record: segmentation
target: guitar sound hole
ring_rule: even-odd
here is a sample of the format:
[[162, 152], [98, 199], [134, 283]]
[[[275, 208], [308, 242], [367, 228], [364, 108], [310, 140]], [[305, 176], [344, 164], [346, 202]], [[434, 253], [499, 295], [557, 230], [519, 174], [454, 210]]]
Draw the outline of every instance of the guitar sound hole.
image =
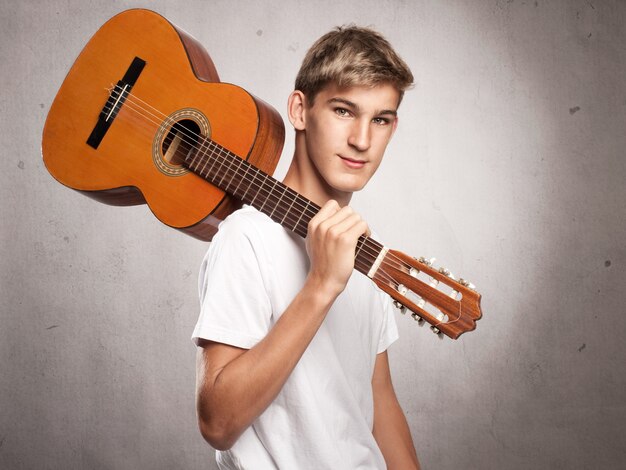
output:
[[200, 136], [200, 126], [194, 121], [189, 119], [185, 119], [175, 123], [162, 141], [162, 153], [164, 161], [170, 165], [180, 167], [188, 157], [191, 157], [197, 148], [198, 140]]

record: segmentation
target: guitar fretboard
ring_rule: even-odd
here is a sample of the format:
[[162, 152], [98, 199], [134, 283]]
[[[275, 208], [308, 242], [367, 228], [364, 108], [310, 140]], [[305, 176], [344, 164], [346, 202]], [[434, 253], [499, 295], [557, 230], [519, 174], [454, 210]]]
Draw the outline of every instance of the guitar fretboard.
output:
[[[187, 154], [185, 161], [186, 166], [195, 173], [227, 193], [256, 208], [287, 229], [305, 238], [309, 222], [320, 210], [319, 206], [276, 179], [253, 166], [245, 160], [208, 138], [203, 138], [195, 149]], [[384, 245], [368, 237], [360, 236], [356, 247], [355, 269], [367, 275]]]

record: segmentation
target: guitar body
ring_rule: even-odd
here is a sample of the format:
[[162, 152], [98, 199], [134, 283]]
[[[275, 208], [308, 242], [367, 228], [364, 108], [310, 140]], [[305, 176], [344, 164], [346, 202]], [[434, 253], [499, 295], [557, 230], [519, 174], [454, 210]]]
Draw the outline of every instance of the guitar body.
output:
[[[164, 223], [203, 240], [210, 240], [217, 231], [218, 222], [240, 205], [239, 201], [185, 168], [172, 151], [177, 143], [191, 135], [209, 138], [268, 174], [273, 173], [280, 156], [284, 139], [284, 127], [280, 115], [270, 106], [237, 86], [221, 83], [211, 58], [197, 41], [154, 12], [143, 10], [129, 10], [114, 17], [101, 27], [85, 47], [70, 70], [50, 109], [43, 132], [42, 153], [47, 170], [60, 182], [101, 202], [114, 205], [131, 205], [147, 203], [156, 217]], [[145, 63], [132, 87], [132, 95], [110, 120], [109, 126], [94, 147], [87, 142], [111, 100], [111, 91], [130, 69], [135, 57]]]

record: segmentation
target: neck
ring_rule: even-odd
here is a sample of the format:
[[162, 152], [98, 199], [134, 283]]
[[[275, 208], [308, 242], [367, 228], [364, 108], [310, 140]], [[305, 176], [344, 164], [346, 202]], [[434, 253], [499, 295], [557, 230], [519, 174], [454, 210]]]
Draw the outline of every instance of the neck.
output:
[[333, 188], [326, 182], [306, 153], [306, 149], [305, 144], [298, 142], [304, 138], [299, 132], [296, 137], [296, 148], [291, 163], [283, 180], [283, 183], [320, 206], [322, 206], [331, 199], [337, 201], [341, 207], [349, 204], [353, 193], [340, 191]]

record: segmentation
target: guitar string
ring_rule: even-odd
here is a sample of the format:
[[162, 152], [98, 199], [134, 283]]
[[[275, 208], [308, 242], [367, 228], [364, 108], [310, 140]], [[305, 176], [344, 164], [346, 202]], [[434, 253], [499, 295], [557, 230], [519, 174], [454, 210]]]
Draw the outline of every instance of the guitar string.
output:
[[[400, 284], [392, 277], [394, 276], [389, 275], [383, 267], [382, 269], [380, 269], [375, 273], [374, 278], [379, 277], [386, 277], [387, 285], [389, 286], [397, 292]], [[143, 115], [144, 118], [149, 120], [154, 124], [158, 126], [158, 122], [150, 120], [147, 116]], [[144, 111], [149, 112], [140, 106], [133, 102], [132, 104], [138, 108], [143, 110]], [[195, 142], [192, 143], [187, 140], [186, 142], [190, 147], [194, 147]], [[141, 115], [141, 113], [135, 109], [130, 106], [128, 107], [132, 109], [136, 112]], [[391, 266], [391, 264], [386, 262], [386, 257], [383, 259], [385, 260], [384, 264]], [[365, 243], [365, 239], [361, 244], [361, 249], [362, 249], [366, 242]], [[225, 169], [224, 176], [223, 174], [222, 178], [227, 174], [228, 170], [229, 169]], [[439, 326], [443, 323], [440, 321], [434, 326]], [[172, 122], [173, 120], [167, 117], [165, 118], [169, 121]], [[259, 185], [262, 191], [263, 187], [263, 184]], [[256, 178], [255, 176], [252, 180], [253, 184]], [[408, 267], [410, 265], [406, 264], [405, 263], [405, 267]], [[188, 137], [189, 137], [186, 133], [182, 132]], [[216, 176], [219, 176], [219, 173], [217, 173]], [[395, 255], [394, 256], [395, 258], [399, 260]], [[355, 263], [358, 262], [358, 258], [355, 262]], [[459, 312], [460, 310], [460, 303], [459, 305]], [[143, 101], [139, 98], [136, 99]], [[373, 256], [372, 252], [370, 255]], [[365, 252], [368, 249], [366, 248]], [[229, 164], [229, 168], [230, 170], [230, 166]], [[456, 321], [456, 318], [455, 320], [452, 321]]]
[[[271, 190], [266, 190], [264, 185], [266, 181], [262, 181], [260, 184], [256, 184], [256, 176], [261, 175], [261, 177], [266, 176], [262, 173], [257, 173], [257, 175], [253, 175], [251, 180], [247, 179], [248, 173], [246, 173], [243, 179], [251, 183], [251, 186], [258, 188], [259, 192], [263, 192], [267, 193], [265, 196], [267, 201], [271, 195]], [[315, 215], [316, 211], [307, 209], [305, 205], [300, 203], [297, 198], [299, 195], [289, 187], [285, 187], [295, 194], [294, 205], [295, 206], [305, 207], [305, 213], [311, 217]], [[127, 102], [131, 102], [136, 108], [134, 111], [140, 114], [138, 110], [145, 111], [158, 120], [158, 117], [144, 108], [135, 101], [127, 100]], [[144, 101], [134, 95], [130, 94], [135, 99], [144, 103], [166, 118], [165, 119], [167, 123], [177, 122], [166, 116]], [[223, 174], [218, 171], [215, 175], [215, 178], [223, 179], [232, 168], [229, 164], [228, 168], [225, 168]], [[195, 146], [196, 141], [191, 141], [187, 139], [180, 139], [191, 147]], [[209, 143], [208, 147], [212, 146], [216, 149], [221, 150], [216, 146], [220, 145], [207, 138]], [[367, 246], [365, 250], [361, 247], [362, 251], [373, 257], [377, 253], [370, 251], [369, 252]], [[187, 132], [180, 132], [185, 136], [193, 139], [194, 137], [189, 135]], [[154, 125], [159, 125], [159, 121], [150, 120]], [[220, 160], [220, 155], [215, 156], [215, 153], [212, 153], [216, 160]], [[404, 267], [406, 267], [408, 273], [409, 265], [405, 263]], [[194, 147], [202, 152], [202, 147]], [[147, 119], [151, 119], [145, 114], [142, 116]], [[204, 175], [204, 169], [200, 172], [203, 177]], [[226, 149], [223, 150], [230, 153], [234, 156], [236, 156]], [[206, 175], [209, 176], [211, 168], [210, 168]], [[396, 258], [399, 263], [403, 263], [400, 259]], [[197, 137], [203, 137], [198, 135], [194, 133]], [[221, 157], [222, 162], [226, 160]], [[238, 169], [232, 173], [236, 174]], [[395, 259], [395, 255], [391, 254]], [[286, 216], [292, 214], [285, 214]], [[253, 168], [258, 171], [254, 166]], [[367, 239], [369, 237], [363, 237]], [[362, 245], [365, 245], [365, 241]]]
[[[376, 253], [371, 251], [368, 247], [366, 243], [366, 241], [365, 241], [361, 243], [361, 247], [359, 249], [362, 251], [366, 254], [372, 257], [375, 257]], [[396, 290], [400, 283], [395, 280], [389, 273], [388, 274], [384, 268], [383, 267], [382, 271], [395, 285]], [[229, 165], [229, 168], [224, 170], [223, 174], [218, 172], [217, 174], [216, 172], [215, 178], [220, 178], [218, 177], [222, 176], [222, 178], [228, 174], [229, 169], [233, 170], [232, 169]], [[142, 108], [138, 105], [136, 101], [128, 100], [132, 105], [147, 112], [149, 112], [149, 111]], [[195, 142], [191, 142], [188, 140], [184, 140], [184, 142], [191, 146], [192, 146], [196, 143]], [[263, 191], [265, 188], [263, 184], [259, 184], [261, 185], [255, 185], [261, 190], [259, 191]], [[398, 260], [398, 264], [403, 262], [398, 258], [396, 258], [394, 254], [389, 254], [390, 257], [394, 257]], [[405, 267], [407, 272], [410, 270], [408, 263], [403, 266]], [[388, 266], [392, 266], [391, 265], [388, 261], [384, 261], [384, 265]], [[184, 132], [181, 132], [188, 137], [194, 138], [193, 137]], [[136, 100], [142, 101], [144, 101], [139, 98], [135, 96]], [[254, 184], [256, 177], [253, 177], [252, 182]], [[156, 126], [159, 122], [152, 121]], [[128, 107], [131, 108], [137, 112], [139, 112], [135, 109], [130, 106]], [[269, 200], [269, 195], [265, 198]], [[314, 213], [314, 212], [309, 211], [309, 213], [315, 214]], [[364, 265], [363, 262], [359, 265], [362, 266]], [[151, 112], [150, 114], [156, 118]], [[292, 215], [288, 213], [284, 215]], [[293, 192], [295, 193], [297, 197], [297, 193]], [[172, 120], [170, 119], [170, 121], [174, 121]], [[147, 116], [143, 116], [146, 117], [147, 119]], [[219, 155], [218, 157], [215, 158], [219, 158]], [[286, 187], [289, 189], [291, 188]], [[203, 172], [200, 173], [203, 174]]]
[[[262, 181], [260, 184], [256, 184], [256, 177], [260, 174], [262, 178], [266, 175], [259, 173], [259, 170], [252, 166], [257, 171], [257, 175], [253, 175], [252, 179], [248, 181], [247, 177], [248, 173], [245, 174], [243, 179], [250, 182], [252, 186], [256, 186], [260, 192], [266, 192], [266, 202], [271, 194], [271, 190], [266, 190], [264, 185], [266, 181]], [[177, 123], [173, 119], [161, 112], [132, 93], [128, 93], [127, 95], [151, 108], [156, 112], [162, 115], [167, 123]], [[152, 124], [159, 125], [159, 117], [148, 110], [144, 108], [135, 101], [129, 100], [125, 100], [130, 102], [140, 110], [152, 115], [158, 121], [151, 120]], [[305, 209], [304, 213], [312, 218], [317, 212], [313, 210], [309, 210], [305, 205], [300, 203], [297, 199], [299, 195], [295, 192], [294, 206], [304, 207]], [[205, 140], [209, 142], [207, 149], [212, 146], [214, 148], [212, 156], [214, 156], [216, 160], [220, 161], [220, 155], [215, 156], [215, 149], [221, 151], [219, 144], [216, 143], [210, 139]], [[406, 268], [408, 273], [410, 269], [410, 265], [404, 263], [401, 259], [397, 258], [394, 254], [390, 253], [390, 257], [394, 258], [402, 267]], [[181, 139], [191, 147], [202, 151], [203, 144], [199, 148], [195, 146], [195, 140], [191, 141], [187, 139]], [[219, 173], [219, 169], [215, 176], [216, 178], [221, 176], [221, 180], [227, 175], [229, 170], [233, 170], [229, 164], [228, 168], [225, 168], [223, 174]], [[193, 133], [190, 135], [186, 132], [180, 132], [188, 138], [194, 139], [194, 136], [199, 137], [203, 136]], [[373, 257], [377, 256], [375, 252], [369, 251], [368, 252], [366, 247], [365, 253]], [[236, 155], [222, 147], [227, 152], [234, 156]], [[211, 168], [210, 168], [206, 175], [209, 176]], [[226, 158], [221, 158], [222, 162], [226, 161]], [[203, 176], [204, 167], [200, 174]], [[149, 119], [147, 115], [142, 116]], [[238, 169], [232, 173], [236, 174]], [[136, 109], [133, 110], [140, 114]], [[292, 189], [287, 187], [288, 190]], [[362, 245], [365, 245], [365, 241]]]
[[[168, 123], [175, 122], [174, 120], [159, 111], [148, 103], [143, 100], [132, 93], [128, 93], [132, 100], [126, 100], [132, 102], [132, 104], [138, 108], [138, 109], [150, 114], [154, 117], [158, 119], [158, 117], [149, 111], [144, 108], [135, 101], [132, 101], [133, 97], [136, 100], [140, 101], [146, 105], [150, 107], [163, 116]], [[405, 263], [394, 255], [393, 253], [389, 253], [390, 257], [395, 258], [397, 262], [409, 272], [410, 272], [410, 265]], [[361, 245], [361, 250], [370, 256], [374, 257], [375, 253], [368, 250], [365, 240]], [[383, 269], [383, 273], [387, 275], [387, 276], [395, 286], [396, 289], [400, 283], [397, 281]], [[187, 143], [190, 147], [194, 147], [196, 141], [191, 142], [185, 138], [185, 143]], [[216, 148], [218, 148], [216, 144], [211, 140], [207, 139], [209, 146], [213, 146]], [[265, 190], [263, 182], [259, 185], [257, 185], [260, 191]], [[228, 174], [228, 170], [231, 168], [229, 164], [229, 168], [225, 168], [224, 173], [221, 179]], [[194, 138], [191, 136], [186, 132], [180, 132], [187, 137]], [[253, 176], [251, 182], [253, 185], [255, 184], [256, 176]], [[392, 266], [391, 263], [387, 262], [385, 257], [384, 264], [388, 266]], [[266, 197], [266, 202], [271, 193], [269, 191]], [[158, 126], [158, 121], [150, 121]], [[310, 215], [315, 215], [315, 212], [309, 211]], [[220, 177], [220, 172], [216, 173], [216, 177]], [[143, 115], [144, 118], [149, 119], [147, 115]], [[247, 173], [244, 175], [244, 179], [246, 179]], [[140, 114], [137, 109], [133, 109], [138, 113]], [[301, 203], [296, 204], [301, 206]], [[225, 151], [229, 152], [226, 148]], [[207, 175], [210, 173], [210, 169]], [[363, 246], [366, 246], [364, 250]], [[236, 173], [236, 169], [234, 173]], [[297, 192], [296, 195], [297, 198]], [[197, 136], [200, 137], [202, 136]], [[226, 159], [221, 159], [224, 160]], [[201, 173], [202, 175], [202, 170]]]
[[[126, 102], [130, 101], [135, 107], [144, 112], [151, 115], [158, 120], [158, 117], [143, 107], [135, 101], [131, 101], [134, 99], [140, 101], [164, 117], [164, 121], [168, 123], [177, 123], [173, 119], [158, 110], [140, 98], [135, 95], [131, 93], [127, 93], [127, 97]], [[376, 273], [381, 272], [386, 277], [388, 282], [392, 285], [389, 285], [397, 291], [400, 283], [393, 278], [382, 266], [383, 265], [389, 266], [395, 269], [399, 268], [386, 261], [387, 256], [386, 255]], [[194, 139], [194, 141], [190, 141], [187, 139], [180, 139], [190, 146], [190, 150], [195, 149], [202, 152], [203, 143], [198, 149], [193, 135], [191, 136], [187, 133], [187, 129], [183, 127], [184, 131], [179, 128], [179, 132], [184, 135], [188, 138]], [[204, 142], [208, 142], [207, 150], [212, 146], [214, 147], [212, 151], [212, 155], [218, 160], [220, 156], [215, 157], [215, 150], [222, 151], [222, 150], [235, 156], [232, 152], [213, 141], [207, 138]], [[393, 258], [400, 264], [400, 267], [406, 268], [408, 273], [410, 270], [410, 265], [406, 263], [392, 253], [388, 253], [386, 254]], [[258, 169], [251, 167], [257, 170], [257, 175], [253, 176], [250, 182], [252, 185], [256, 185], [259, 189], [258, 189], [260, 193], [265, 189], [264, 184], [266, 181], [260, 184], [256, 184], [256, 176], [258, 176]], [[369, 238], [364, 236], [365, 240], [361, 244], [361, 250], [370, 256], [374, 257], [375, 252], [368, 251], [368, 247], [366, 245], [366, 240]], [[146, 114], [142, 114], [141, 112], [134, 108], [132, 108], [135, 112], [151, 122], [156, 125], [159, 125], [159, 122], [151, 120]], [[229, 170], [233, 170], [232, 169], [229, 163], [228, 168], [224, 168], [224, 172], [220, 179], [223, 179], [227, 175]], [[309, 213], [306, 215], [314, 216], [317, 212], [309, 210], [305, 206], [305, 213]], [[271, 194], [271, 190], [267, 190], [266, 203]], [[219, 168], [217, 173], [216, 173], [215, 177], [220, 177]], [[248, 172], [246, 172], [243, 178], [247, 180], [247, 176]], [[202, 136], [191, 132], [199, 138], [204, 137]], [[296, 198], [293, 202], [297, 201], [298, 194], [296, 192]], [[303, 206], [300, 202], [296, 203], [301, 207]], [[232, 173], [237, 174], [238, 168]], [[222, 157], [222, 161], [226, 161], [226, 159]], [[209, 176], [210, 168], [208, 173], [207, 171], [207, 176]], [[455, 298], [451, 300], [458, 302]], [[260, 176], [265, 176], [262, 172]], [[294, 227], [294, 230], [297, 226], [297, 223]], [[205, 170], [203, 166], [203, 169], [200, 173]], [[132, 98], [129, 101], [128, 97]], [[105, 111], [107, 111], [106, 106], [105, 107]], [[284, 192], [281, 197], [285, 195]], [[118, 86], [114, 87], [118, 89]], [[287, 214], [285, 214], [286, 219]], [[365, 249], [362, 248], [365, 246]], [[228, 184], [226, 187], [228, 188]], [[205, 164], [206, 167], [206, 161]], [[460, 302], [459, 305], [460, 308]]]
[[[400, 283], [393, 278], [393, 276], [387, 273], [385, 269], [381, 267], [383, 269], [379, 269], [384, 276], [391, 285], [389, 285], [397, 291]], [[153, 107], [138, 97], [129, 93], [132, 97], [144, 103], [153, 109], [161, 114], [165, 117], [166, 121], [173, 122], [175, 123], [175, 121], [161, 113]], [[408, 272], [410, 270], [409, 265], [405, 263], [390, 252], [390, 255], [398, 261], [402, 267], [406, 268]], [[135, 102], [131, 103], [141, 110], [153, 115], [155, 118], [159, 118], [147, 110], [139, 105]], [[195, 143], [188, 140], [184, 140], [190, 147], [194, 147]], [[385, 257], [382, 264], [393, 267], [391, 263], [387, 262]], [[231, 168], [229, 164], [229, 168], [225, 170], [223, 175], [221, 179], [228, 174], [228, 170]], [[213, 145], [216, 148], [218, 148], [214, 142], [209, 139], [206, 140], [210, 141], [209, 146]], [[374, 253], [371, 252], [367, 253], [368, 249], [367, 246], [364, 251], [368, 254], [373, 257]], [[262, 192], [264, 188], [263, 183], [258, 186]], [[361, 250], [365, 246], [366, 242], [364, 241], [361, 245]], [[254, 184], [255, 181], [257, 176], [253, 176], [252, 183]], [[185, 132], [180, 132], [187, 137], [191, 137]], [[216, 172], [216, 178], [221, 174]], [[266, 197], [266, 202], [269, 198], [269, 193]], [[155, 124], [158, 125], [158, 122], [150, 121]], [[135, 108], [134, 110], [139, 114], [141, 114]], [[145, 114], [143, 118], [149, 119]], [[232, 153], [226, 149], [227, 152]], [[399, 269], [396, 266], [395, 269]], [[235, 174], [236, 172], [238, 170], [235, 170]], [[315, 214], [313, 211], [313, 215]], [[358, 258], [356, 261], [358, 262]], [[210, 169], [209, 172], [210, 174]], [[296, 195], [297, 197], [297, 192]], [[452, 299], [455, 300], [457, 299]]]

